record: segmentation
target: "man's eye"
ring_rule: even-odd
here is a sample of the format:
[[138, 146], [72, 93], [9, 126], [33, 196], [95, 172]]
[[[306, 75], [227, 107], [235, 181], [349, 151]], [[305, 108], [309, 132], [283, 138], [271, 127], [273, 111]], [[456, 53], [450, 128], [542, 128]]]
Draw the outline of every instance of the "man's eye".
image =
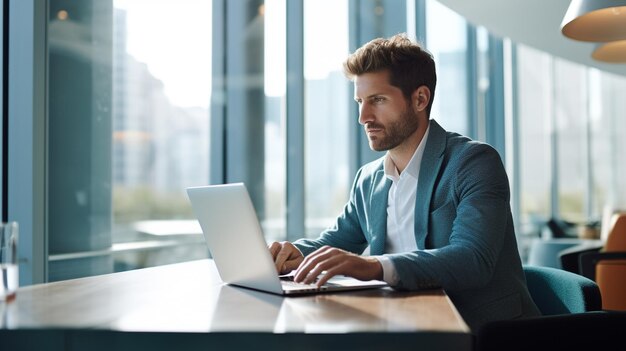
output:
[[372, 100], [376, 103], [379, 103], [384, 101], [384, 98], [382, 97], [376, 97]]

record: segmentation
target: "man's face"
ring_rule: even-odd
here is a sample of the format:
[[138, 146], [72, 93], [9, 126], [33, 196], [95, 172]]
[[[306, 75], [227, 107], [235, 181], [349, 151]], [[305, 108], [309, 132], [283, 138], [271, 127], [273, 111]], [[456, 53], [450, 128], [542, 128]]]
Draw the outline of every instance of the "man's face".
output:
[[418, 129], [419, 119], [416, 113], [411, 107], [411, 103], [406, 99], [399, 88], [389, 84], [389, 71], [383, 71], [372, 73], [366, 73], [355, 77], [354, 81], [355, 91], [355, 99], [359, 105], [359, 122], [364, 128], [369, 141], [370, 148], [376, 151], [382, 151], [391, 150], [400, 146]]

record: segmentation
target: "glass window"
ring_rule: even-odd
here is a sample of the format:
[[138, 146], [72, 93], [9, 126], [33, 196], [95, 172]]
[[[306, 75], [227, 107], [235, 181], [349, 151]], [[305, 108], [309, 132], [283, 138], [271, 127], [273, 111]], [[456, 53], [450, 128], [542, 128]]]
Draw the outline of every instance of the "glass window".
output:
[[550, 138], [552, 113], [551, 56], [522, 45], [518, 45], [517, 56], [517, 74], [518, 78], [517, 87], [519, 106], [517, 118], [519, 119], [519, 153], [520, 177], [518, 185], [520, 189], [520, 214], [522, 233], [538, 231], [543, 222], [550, 217], [551, 172], [551, 145]]
[[591, 167], [593, 200], [591, 212], [592, 217], [597, 219], [601, 217], [603, 209], [602, 206], [607, 203], [610, 193], [609, 189], [613, 188], [611, 181], [611, 134], [610, 121], [606, 106], [610, 100], [610, 86], [611, 76], [606, 76], [596, 69], [590, 69], [588, 77], [589, 91], [589, 113], [590, 123], [589, 123], [591, 142], [591, 157], [593, 161], [593, 167]]
[[518, 44], [518, 85], [520, 140], [520, 167], [521, 179], [518, 185], [521, 190], [521, 208], [522, 224], [535, 228], [552, 215], [561, 219], [578, 223], [594, 222], [600, 220], [605, 209], [626, 209], [625, 197], [626, 185], [620, 151], [625, 143], [619, 135], [625, 127], [621, 112], [626, 106], [621, 94], [626, 90], [626, 79], [621, 77], [560, 59]]
[[469, 136], [468, 119], [469, 119], [468, 90], [467, 37], [467, 22], [460, 16], [437, 1], [431, 0], [427, 2], [426, 13], [427, 49], [433, 54], [437, 70], [437, 83], [436, 92], [431, 112], [431, 117], [441, 123], [444, 128]]
[[555, 128], [556, 138], [558, 178], [558, 191], [559, 211], [558, 216], [563, 219], [574, 222], [582, 222], [585, 218], [586, 172], [587, 160], [586, 149], [587, 145], [586, 128], [587, 112], [586, 83], [586, 67], [563, 60], [555, 59], [554, 74], [555, 93], [554, 98]]
[[[265, 161], [264, 167], [265, 179], [264, 189], [265, 195], [265, 208], [263, 212], [259, 213], [266, 240], [271, 241], [285, 240], [286, 236], [286, 134], [285, 125], [286, 59], [286, 0], [266, 0], [263, 6], [264, 24], [264, 84], [265, 94], [264, 153], [262, 157]], [[258, 150], [254, 150], [248, 157], [256, 158]], [[247, 77], [251, 80], [255, 77]]]
[[101, 0], [81, 1], [55, 0], [50, 3], [48, 30], [49, 77], [48, 85], [49, 139], [49, 281], [207, 257], [207, 251], [184, 192], [185, 187], [208, 183], [209, 115], [208, 109], [211, 83], [211, 1], [183, 0], [176, 3], [177, 11], [172, 11], [171, 1]]
[[626, 149], [626, 141], [622, 134], [626, 127], [626, 121], [623, 117], [623, 113], [626, 109], [626, 102], [623, 98], [626, 93], [626, 78], [592, 69], [589, 76], [590, 112], [591, 157], [592, 163], [591, 169], [593, 176], [593, 186], [594, 198], [592, 214], [592, 219], [597, 220], [601, 218], [605, 210], [626, 210], [626, 163], [624, 159], [622, 150]]
[[490, 35], [486, 28], [482, 27], [477, 27], [476, 31], [476, 71], [474, 76], [476, 77], [475, 88], [476, 119], [474, 129], [475, 131], [474, 138], [481, 141], [489, 142], [492, 146], [497, 147], [493, 140], [489, 140], [488, 130], [490, 121], [488, 116], [497, 112], [491, 110], [491, 106], [495, 103], [489, 99], [494, 95], [490, 94], [490, 90], [497, 89], [497, 87], [492, 87], [491, 80], [492, 70], [496, 64], [490, 61]]
[[626, 211], [626, 152], [626, 139], [623, 132], [626, 131], [626, 118], [624, 118], [624, 111], [626, 111], [626, 99], [623, 98], [626, 96], [626, 77], [619, 77], [608, 75], [607, 84], [610, 90], [606, 93], [612, 98], [607, 105], [609, 118], [611, 119], [610, 126], [611, 153], [612, 177], [610, 183], [611, 192], [613, 197], [609, 199], [606, 204], [620, 210]]
[[[341, 211], [347, 200], [351, 179], [348, 168], [349, 134], [348, 125], [357, 122], [351, 118], [347, 105], [352, 103], [348, 82], [343, 74], [342, 64], [348, 55], [348, 0], [305, 0], [304, 5], [304, 63], [305, 85], [305, 153], [306, 221], [305, 225], [306, 235], [316, 237], [320, 231], [333, 224], [335, 218]], [[332, 7], [333, 11], [327, 11]]]
[[[198, 231], [184, 191], [184, 187], [206, 184], [208, 177], [209, 114], [208, 107], [211, 83], [211, 47], [210, 43], [211, 31], [211, 2], [187, 0], [176, 3], [180, 11], [171, 12], [171, 2], [161, 1], [114, 0], [113, 41], [113, 92], [113, 230], [114, 244], [134, 241], [173, 240], [181, 242], [193, 235], [197, 241]], [[135, 254], [117, 254], [116, 265], [126, 264], [129, 268], [158, 264], [168, 256], [175, 256], [165, 261], [178, 261], [203, 255], [199, 252], [189, 253], [187, 246], [179, 249], [151, 255], [143, 253], [140, 262], [123, 262], [122, 257], [133, 261]], [[162, 25], [165, 18], [168, 22], [167, 26]]]

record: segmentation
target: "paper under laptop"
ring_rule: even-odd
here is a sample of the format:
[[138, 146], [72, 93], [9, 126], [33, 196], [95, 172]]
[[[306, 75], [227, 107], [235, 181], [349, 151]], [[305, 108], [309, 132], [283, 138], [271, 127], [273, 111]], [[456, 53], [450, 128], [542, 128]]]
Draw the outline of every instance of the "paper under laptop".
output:
[[333, 277], [323, 286], [319, 288], [313, 284], [307, 285], [280, 279], [264, 238], [260, 224], [245, 185], [241, 183], [196, 187], [191, 187], [186, 189], [194, 212], [202, 229], [206, 242], [211, 253], [220, 277], [225, 283], [283, 295], [289, 295], [346, 290], [351, 290], [382, 287], [388, 285], [384, 282], [375, 280], [371, 281], [362, 281], [349, 277], [341, 276]]

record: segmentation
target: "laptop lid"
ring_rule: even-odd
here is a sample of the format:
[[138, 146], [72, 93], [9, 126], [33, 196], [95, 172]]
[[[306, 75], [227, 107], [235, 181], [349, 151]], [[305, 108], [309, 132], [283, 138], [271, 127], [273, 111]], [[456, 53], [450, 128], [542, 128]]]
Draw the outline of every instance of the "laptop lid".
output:
[[194, 213], [200, 224], [207, 244], [222, 280], [227, 283], [249, 287], [275, 293], [282, 294], [282, 287], [272, 259], [263, 236], [252, 202], [243, 183], [188, 188], [187, 191]]
[[320, 289], [310, 286], [281, 280], [275, 268], [273, 259], [268, 249], [253, 205], [246, 188], [243, 183], [227, 184], [187, 188], [187, 193], [192, 205], [193, 211], [200, 224], [207, 244], [212, 256], [221, 279], [226, 283], [279, 294], [297, 294], [327, 291], [352, 290], [386, 286], [386, 282], [376, 281], [361, 281], [350, 277], [340, 276], [334, 277]]

